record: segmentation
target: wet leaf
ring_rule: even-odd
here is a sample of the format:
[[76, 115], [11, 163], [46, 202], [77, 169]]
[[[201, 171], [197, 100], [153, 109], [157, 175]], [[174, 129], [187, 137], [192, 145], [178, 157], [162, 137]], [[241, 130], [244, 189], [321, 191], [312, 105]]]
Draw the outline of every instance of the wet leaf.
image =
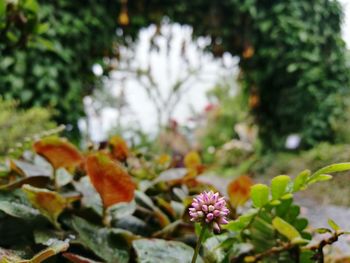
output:
[[83, 158], [82, 156], [76, 147], [65, 139], [53, 136], [49, 137], [46, 137], [34, 143], [33, 147], [36, 153], [42, 156], [50, 162], [54, 169], [57, 169], [62, 167], [67, 169], [68, 171], [72, 171], [83, 162]]
[[164, 227], [170, 224], [170, 221], [168, 217], [155, 205], [150, 197], [149, 197], [144, 193], [140, 191], [136, 191], [136, 200], [137, 202], [143, 204], [141, 205], [145, 205], [153, 211], [154, 215], [158, 220], [159, 224], [163, 227]]
[[52, 170], [47, 168], [47, 167], [36, 165], [23, 161], [17, 160], [12, 160], [11, 159], [10, 164], [11, 169], [16, 171], [20, 174], [26, 177], [39, 176], [45, 176], [50, 177], [52, 174]]
[[[155, 263], [165, 263], [163, 262], [172, 263], [190, 263], [194, 252], [192, 248], [181, 242], [173, 241], [167, 241], [159, 239], [142, 239], [133, 241], [133, 246], [136, 252], [137, 258], [137, 262], [142, 263], [150, 262]], [[204, 262], [199, 256], [196, 262]]]
[[9, 215], [13, 217], [21, 218], [27, 220], [31, 220], [36, 217], [40, 216], [40, 212], [37, 210], [31, 207], [21, 203], [12, 201], [0, 201], [0, 210]]
[[136, 209], [136, 203], [134, 200], [128, 203], [125, 202], [119, 203], [109, 207], [106, 212], [110, 216], [112, 220], [117, 220], [122, 218], [128, 216], [132, 215], [135, 211]]
[[96, 190], [100, 195], [104, 205], [106, 207], [122, 202], [130, 202], [134, 197], [135, 184], [134, 183], [131, 176], [119, 165], [111, 160], [106, 154], [99, 152], [88, 156], [86, 162], [86, 169], [92, 183]]
[[163, 230], [158, 231], [151, 236], [159, 238], [161, 237], [167, 239], [167, 238], [171, 238], [172, 234], [178, 227], [182, 222], [182, 220], [176, 220], [162, 229]]
[[93, 209], [98, 215], [102, 216], [103, 214], [103, 208], [102, 201], [99, 195], [96, 191], [94, 187], [92, 185], [88, 176], [84, 176], [78, 181], [74, 181], [73, 184], [76, 190], [80, 192], [82, 194], [82, 198], [81, 202], [84, 207]]
[[78, 197], [67, 198], [62, 196], [56, 192], [45, 189], [40, 188], [36, 188], [29, 185], [23, 185], [22, 189], [26, 193], [29, 200], [35, 208], [36, 208], [46, 217], [57, 227], [59, 227], [58, 220], [57, 222], [58, 217], [67, 206], [71, 202], [78, 200]]
[[39, 228], [34, 230], [33, 233], [34, 240], [36, 244], [40, 244], [45, 245], [50, 244], [51, 240], [55, 239], [58, 240], [62, 240], [66, 238], [66, 236], [64, 232], [62, 231], [53, 230], [53, 229], [45, 227], [46, 228]]
[[65, 168], [60, 168], [56, 170], [56, 174], [55, 179], [56, 185], [57, 187], [61, 187], [66, 185], [73, 181], [73, 175], [68, 172]]
[[229, 184], [227, 188], [227, 192], [229, 197], [230, 202], [233, 207], [237, 207], [245, 204], [248, 199], [249, 199], [250, 195], [250, 190], [253, 183], [250, 177], [248, 176], [240, 176]]
[[124, 230], [108, 228], [104, 228], [92, 224], [83, 219], [78, 217], [74, 217], [72, 223], [73, 227], [79, 235], [78, 241], [87, 247], [92, 251], [98, 256], [108, 262], [128, 263], [129, 259], [129, 245], [130, 239], [134, 238], [130, 232]]

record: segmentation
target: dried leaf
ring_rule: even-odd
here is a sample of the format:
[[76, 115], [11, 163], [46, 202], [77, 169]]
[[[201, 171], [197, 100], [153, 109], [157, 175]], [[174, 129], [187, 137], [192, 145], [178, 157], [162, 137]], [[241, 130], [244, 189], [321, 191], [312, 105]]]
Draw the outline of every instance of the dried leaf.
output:
[[48, 183], [50, 180], [50, 178], [46, 176], [33, 176], [31, 177], [23, 178], [19, 180], [3, 185], [0, 186], [0, 190], [14, 190], [14, 189], [22, 187], [22, 185], [27, 184], [29, 184], [36, 187], [45, 187]]
[[36, 208], [46, 217], [57, 227], [59, 227], [59, 223], [57, 221], [58, 217], [61, 213], [67, 206], [70, 203], [77, 200], [80, 197], [71, 197], [67, 198], [62, 196], [56, 192], [45, 189], [40, 188], [36, 188], [29, 185], [23, 185], [22, 188], [25, 193], [26, 193], [29, 200], [35, 208]]
[[111, 149], [112, 155], [112, 157], [119, 161], [124, 162], [127, 158], [129, 154], [129, 149], [127, 144], [121, 137], [116, 135], [117, 136], [113, 136], [109, 141], [109, 144]]
[[33, 147], [36, 153], [42, 156], [48, 160], [52, 165], [56, 169], [61, 168], [65, 168], [69, 171], [73, 171], [75, 168], [81, 164], [83, 160], [82, 156], [76, 147], [65, 139], [53, 136], [51, 137], [47, 137], [40, 140], [34, 143]]
[[131, 176], [119, 165], [109, 158], [109, 156], [104, 153], [100, 152], [88, 156], [86, 162], [86, 169], [92, 183], [96, 190], [100, 195], [104, 205], [106, 207], [122, 202], [130, 202], [134, 197], [135, 184], [134, 183]]
[[229, 184], [227, 188], [227, 191], [231, 205], [236, 208], [237, 207], [242, 205], [246, 203], [250, 196], [250, 190], [253, 183], [252, 179], [248, 176], [240, 176]]
[[48, 247], [45, 249], [36, 254], [33, 258], [29, 259], [22, 259], [13, 252], [15, 251], [7, 250], [0, 248], [0, 262], [3, 263], [40, 263], [51, 257], [67, 250], [69, 246], [69, 243], [64, 241], [56, 240], [52, 240]]

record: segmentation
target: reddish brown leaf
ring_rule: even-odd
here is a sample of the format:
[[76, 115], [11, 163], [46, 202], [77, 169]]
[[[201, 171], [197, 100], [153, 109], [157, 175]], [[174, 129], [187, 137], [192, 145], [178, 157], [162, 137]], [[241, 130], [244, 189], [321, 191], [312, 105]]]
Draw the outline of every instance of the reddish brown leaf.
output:
[[250, 190], [253, 183], [252, 179], [248, 176], [241, 176], [234, 180], [228, 185], [227, 190], [229, 196], [230, 202], [233, 207], [237, 207], [242, 205], [249, 199], [250, 195]]
[[37, 154], [41, 155], [49, 161], [56, 170], [61, 167], [65, 168], [70, 171], [74, 170], [78, 166], [82, 163], [83, 157], [75, 146], [63, 138], [53, 136], [51, 137], [47, 137], [40, 140], [34, 143], [33, 148]]
[[29, 185], [23, 185], [22, 190], [26, 193], [29, 200], [35, 208], [36, 208], [56, 226], [59, 227], [59, 224], [57, 220], [59, 216], [68, 205], [72, 202], [77, 200], [81, 197], [79, 196], [65, 197], [56, 192], [52, 191], [46, 189], [33, 187]]
[[86, 162], [86, 169], [92, 183], [96, 190], [100, 195], [102, 200], [105, 207], [107, 207], [120, 202], [129, 202], [134, 199], [134, 195], [135, 185], [131, 177], [122, 167], [112, 160], [110, 158], [107, 154], [100, 152], [88, 156]]
[[113, 136], [109, 141], [109, 143], [111, 150], [112, 157], [122, 162], [126, 160], [129, 154], [129, 149], [127, 144], [121, 137], [116, 135], [117, 136]]

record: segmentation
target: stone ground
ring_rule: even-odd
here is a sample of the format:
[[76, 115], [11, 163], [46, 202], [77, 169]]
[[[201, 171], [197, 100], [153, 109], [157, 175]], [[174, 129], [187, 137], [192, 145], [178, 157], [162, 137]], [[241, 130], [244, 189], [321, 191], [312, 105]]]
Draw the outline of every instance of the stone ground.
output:
[[[301, 205], [301, 215], [309, 219], [309, 225], [312, 229], [324, 227], [329, 227], [327, 222], [329, 218], [333, 220], [344, 230], [350, 231], [350, 207], [345, 207], [333, 205], [324, 205], [320, 204], [315, 200], [311, 199], [310, 197], [306, 197], [302, 195], [298, 195], [294, 198], [297, 204]], [[200, 177], [201, 181], [213, 184], [221, 193], [226, 193], [226, 187], [230, 181], [230, 179], [217, 176], [213, 175], [204, 175]], [[350, 256], [350, 235], [346, 236], [341, 236], [339, 240], [336, 244], [333, 253], [338, 254], [345, 254]]]

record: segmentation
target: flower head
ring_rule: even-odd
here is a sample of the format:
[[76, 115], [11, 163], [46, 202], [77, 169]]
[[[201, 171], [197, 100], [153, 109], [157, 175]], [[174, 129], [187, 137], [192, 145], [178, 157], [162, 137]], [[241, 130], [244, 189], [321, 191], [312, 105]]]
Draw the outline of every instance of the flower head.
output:
[[191, 221], [196, 222], [201, 222], [205, 224], [211, 225], [217, 232], [220, 232], [220, 225], [227, 224], [228, 222], [226, 217], [229, 213], [229, 209], [226, 206], [226, 202], [224, 197], [220, 197], [219, 193], [215, 193], [212, 191], [207, 192], [203, 192], [193, 199], [192, 206], [189, 210], [190, 218], [191, 216]]

